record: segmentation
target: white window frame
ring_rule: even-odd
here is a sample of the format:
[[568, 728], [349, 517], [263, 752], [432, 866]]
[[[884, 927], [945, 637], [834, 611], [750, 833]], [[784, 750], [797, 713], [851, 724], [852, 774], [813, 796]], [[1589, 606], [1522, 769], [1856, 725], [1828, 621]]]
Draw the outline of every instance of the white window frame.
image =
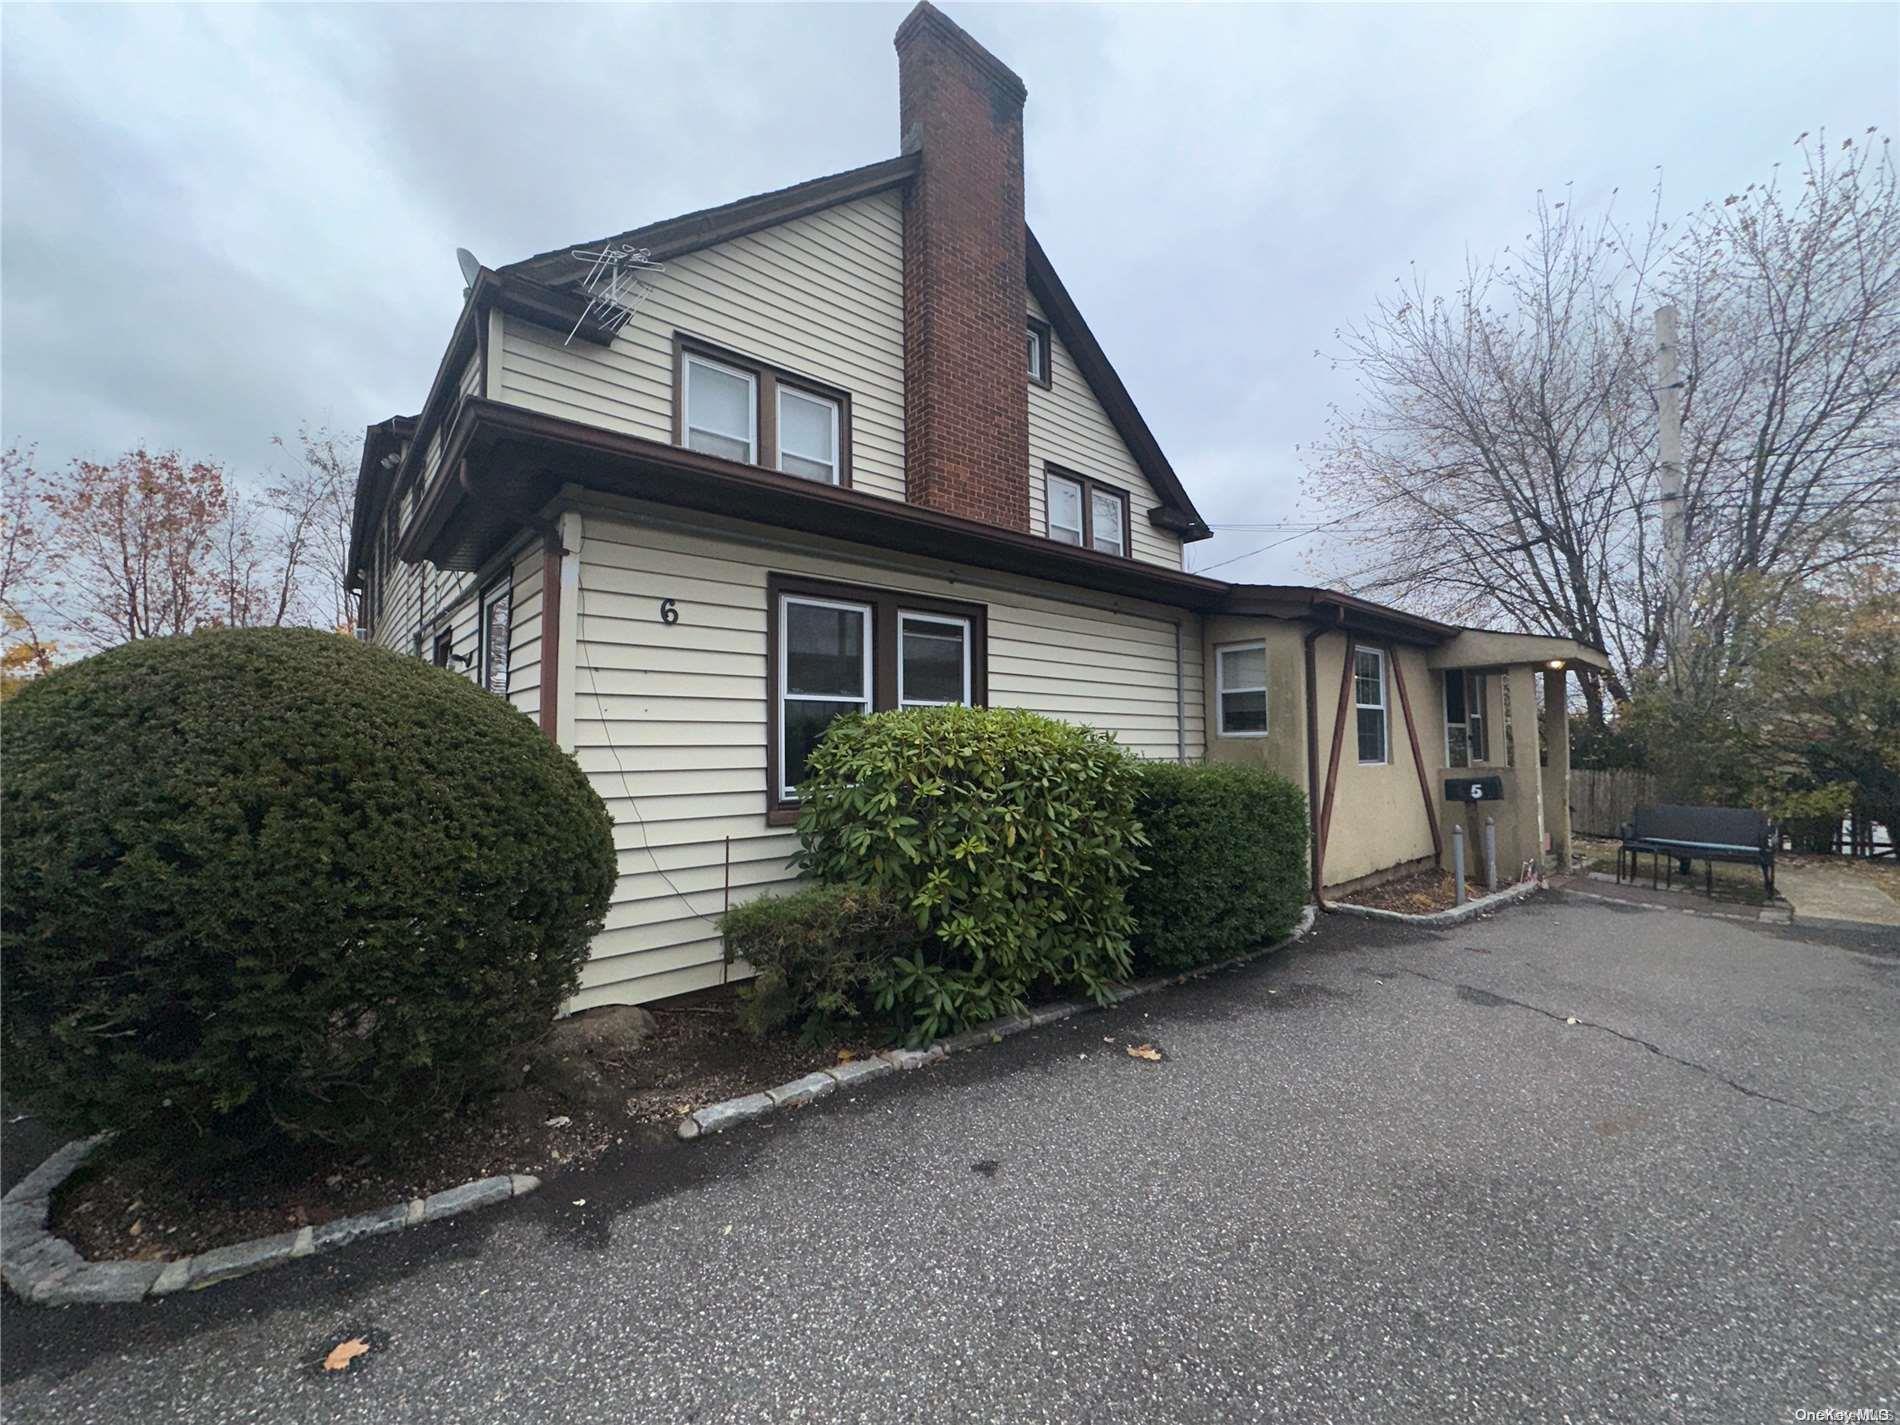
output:
[[[484, 590], [478, 602], [479, 631], [478, 640], [478, 658], [476, 682], [485, 690], [506, 698], [511, 673], [513, 577], [510, 572], [500, 577]], [[490, 682], [490, 663], [492, 627], [490, 610], [498, 604], [505, 605], [508, 610], [508, 657], [503, 667], [501, 688], [494, 688]]]
[[785, 593], [779, 599], [777, 692], [779, 705], [774, 712], [778, 725], [780, 800], [796, 801], [795, 787], [785, 781], [789, 762], [785, 707], [791, 701], [846, 703], [854, 700], [844, 696], [794, 693], [789, 689], [790, 625], [788, 610], [794, 605], [852, 611], [863, 617], [860, 709], [867, 715], [873, 710], [875, 698], [874, 675], [875, 614], [872, 605], [850, 601], [826, 599], [808, 595]]
[[[1111, 491], [1105, 487], [1092, 485], [1088, 490], [1090, 542], [1088, 548], [1119, 558], [1128, 558], [1126, 518], [1128, 508], [1125, 493]], [[1096, 506], [1098, 500], [1113, 506], [1114, 515], [1113, 522], [1116, 539], [1111, 547], [1105, 547], [1100, 540]]]
[[[1224, 738], [1253, 738], [1264, 737], [1268, 734], [1265, 726], [1258, 730], [1229, 730], [1226, 725], [1224, 695], [1230, 692], [1239, 693], [1260, 692], [1263, 696], [1264, 714], [1270, 715], [1270, 699], [1266, 667], [1266, 647], [1263, 640], [1219, 645], [1215, 647], [1216, 679], [1216, 704], [1218, 735]], [[1258, 650], [1261, 654], [1262, 662], [1261, 684], [1257, 687], [1229, 687], [1225, 679], [1225, 655], [1229, 653], [1244, 653]]]
[[1047, 385], [1049, 380], [1048, 370], [1050, 358], [1049, 343], [1043, 329], [1032, 323], [1027, 326], [1027, 346], [1034, 354], [1034, 358], [1030, 361], [1027, 372], [1029, 379], [1041, 385]]
[[[1354, 725], [1355, 752], [1358, 750], [1358, 715], [1361, 710], [1376, 709], [1380, 714], [1382, 755], [1376, 759], [1359, 758], [1359, 766], [1376, 766], [1389, 765], [1391, 748], [1389, 709], [1389, 679], [1386, 666], [1386, 655], [1383, 649], [1358, 645], [1353, 651]], [[1375, 703], [1364, 703], [1359, 700], [1357, 664], [1358, 656], [1368, 654], [1377, 657], [1379, 665], [1379, 701]]]
[[1045, 529], [1047, 537], [1055, 540], [1056, 525], [1053, 520], [1054, 503], [1048, 492], [1057, 484], [1065, 485], [1075, 490], [1077, 525], [1072, 529], [1076, 539], [1071, 547], [1087, 548], [1088, 508], [1089, 491], [1085, 482], [1052, 472], [1045, 472]]
[[[898, 618], [896, 658], [897, 704], [899, 708], [959, 705], [970, 706], [972, 685], [971, 674], [971, 646], [973, 634], [970, 620], [961, 616], [931, 613], [925, 610], [900, 610]], [[962, 696], [952, 702], [937, 700], [914, 700], [907, 697], [904, 685], [904, 637], [906, 624], [912, 620], [927, 623], [958, 626], [962, 631]]]
[[823, 463], [799, 452], [788, 452], [785, 447], [784, 403], [788, 396], [827, 408], [830, 420], [831, 454], [829, 484], [836, 487], [841, 483], [840, 446], [840, 402], [833, 398], [805, 390], [780, 381], [776, 383], [778, 445], [777, 458], [779, 472], [818, 483], [817, 478], [786, 469], [785, 460], [787, 455], [816, 464]]
[[754, 372], [711, 359], [689, 349], [684, 355], [685, 377], [685, 411], [683, 425], [684, 445], [689, 449], [696, 428], [727, 441], [734, 438], [730, 433], [707, 427], [695, 427], [693, 413], [693, 367], [698, 366], [743, 380], [748, 388], [747, 415], [747, 441], [748, 451], [743, 463], [758, 464], [759, 446], [758, 420], [759, 408], [758, 376]]

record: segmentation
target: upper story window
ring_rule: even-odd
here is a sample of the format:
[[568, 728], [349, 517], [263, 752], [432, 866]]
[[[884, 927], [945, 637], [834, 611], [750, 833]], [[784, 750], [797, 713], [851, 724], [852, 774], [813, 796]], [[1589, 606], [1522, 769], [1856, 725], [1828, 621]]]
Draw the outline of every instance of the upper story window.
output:
[[1027, 323], [1027, 368], [1029, 380], [1048, 389], [1052, 385], [1051, 366], [1052, 336], [1050, 325], [1031, 316]]
[[1488, 735], [1485, 715], [1486, 675], [1448, 669], [1444, 674], [1447, 767], [1459, 768], [1489, 762]]
[[1264, 642], [1219, 647], [1216, 652], [1217, 711], [1219, 735], [1226, 737], [1253, 737], [1266, 735], [1267, 727], [1267, 675]]
[[1124, 557], [1129, 553], [1129, 498], [1127, 492], [1083, 476], [1049, 467], [1045, 471], [1045, 508], [1046, 532], [1050, 539]]
[[754, 375], [689, 353], [685, 358], [685, 442], [691, 449], [753, 464], [757, 445], [757, 380]]
[[676, 334], [676, 439], [679, 444], [710, 455], [773, 469], [801, 479], [838, 486], [850, 486], [850, 398], [848, 392], [682, 334]]
[[779, 470], [829, 484], [838, 484], [838, 439], [839, 405], [836, 401], [780, 385], [778, 389]]
[[1385, 655], [1381, 650], [1361, 647], [1355, 650], [1354, 682], [1357, 725], [1358, 760], [1363, 765], [1387, 763], [1387, 721]]

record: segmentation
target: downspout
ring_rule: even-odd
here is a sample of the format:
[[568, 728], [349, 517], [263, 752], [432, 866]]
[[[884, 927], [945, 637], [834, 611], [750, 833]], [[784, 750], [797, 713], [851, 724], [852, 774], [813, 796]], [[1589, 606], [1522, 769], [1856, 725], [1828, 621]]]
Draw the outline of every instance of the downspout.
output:
[[1306, 759], [1309, 809], [1309, 862], [1313, 903], [1318, 909], [1327, 910], [1320, 881], [1317, 710], [1317, 677], [1315, 643], [1325, 630], [1316, 624], [1308, 630], [1303, 639], [1305, 682]]
[[1177, 701], [1177, 762], [1186, 765], [1184, 654], [1184, 635], [1182, 621], [1177, 619], [1174, 626], [1175, 636], [1176, 683]]

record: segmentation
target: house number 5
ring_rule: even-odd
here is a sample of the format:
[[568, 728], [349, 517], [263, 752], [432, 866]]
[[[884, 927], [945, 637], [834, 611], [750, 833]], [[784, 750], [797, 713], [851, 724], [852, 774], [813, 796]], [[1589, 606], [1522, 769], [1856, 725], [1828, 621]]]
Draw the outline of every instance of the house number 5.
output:
[[665, 598], [660, 601], [660, 620], [667, 625], [673, 625], [680, 621], [675, 599]]

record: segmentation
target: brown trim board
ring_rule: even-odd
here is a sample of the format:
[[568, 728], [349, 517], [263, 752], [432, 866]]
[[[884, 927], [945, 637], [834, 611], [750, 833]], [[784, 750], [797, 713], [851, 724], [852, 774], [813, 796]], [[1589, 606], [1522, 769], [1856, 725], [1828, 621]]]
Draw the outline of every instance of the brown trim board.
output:
[[538, 718], [540, 729], [549, 740], [558, 744], [559, 733], [558, 722], [562, 584], [562, 563], [568, 552], [564, 549], [558, 518], [543, 538], [540, 670]]
[[1352, 687], [1357, 639], [1349, 632], [1346, 636], [1338, 705], [1335, 718], [1323, 807], [1320, 818], [1319, 839], [1314, 858], [1314, 879], [1323, 884], [1324, 855], [1329, 838], [1330, 827], [1342, 754], [1345, 723]]
[[1405, 720], [1409, 743], [1432, 836], [1434, 861], [1441, 861], [1443, 850], [1439, 822], [1428, 776], [1422, 756], [1411, 704], [1397, 650], [1393, 645], [1387, 644], [1384, 649], [1399, 696]]

